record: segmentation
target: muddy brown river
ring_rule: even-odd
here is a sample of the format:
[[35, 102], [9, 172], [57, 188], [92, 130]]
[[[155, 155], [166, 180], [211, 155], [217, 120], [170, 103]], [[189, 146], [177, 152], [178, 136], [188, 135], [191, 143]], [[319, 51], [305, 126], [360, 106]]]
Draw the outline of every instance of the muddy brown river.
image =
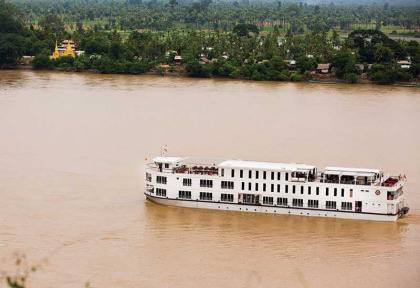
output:
[[[28, 287], [84, 287], [88, 281], [91, 287], [370, 287], [417, 287], [420, 279], [420, 89], [388, 86], [263, 82], [147, 76], [107, 75], [21, 71], [0, 71], [0, 271], [14, 275], [16, 253], [25, 254], [29, 266], [41, 263], [39, 270], [28, 277]], [[157, 156], [166, 143], [171, 156], [197, 156], [315, 164], [320, 170], [327, 166], [378, 168], [395, 175], [407, 174], [407, 181], [404, 191], [410, 212], [405, 218], [393, 223], [205, 210], [159, 206], [145, 201], [143, 193], [145, 160]], [[6, 287], [3, 278], [0, 287]]]

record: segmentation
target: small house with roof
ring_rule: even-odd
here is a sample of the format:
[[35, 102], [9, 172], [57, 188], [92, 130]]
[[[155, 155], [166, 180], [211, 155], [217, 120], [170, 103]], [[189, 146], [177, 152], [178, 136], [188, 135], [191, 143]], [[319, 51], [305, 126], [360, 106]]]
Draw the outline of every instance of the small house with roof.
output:
[[322, 64], [318, 64], [317, 69], [317, 73], [319, 73], [326, 74], [330, 72], [330, 65], [331, 67], [330, 63], [320, 63]]

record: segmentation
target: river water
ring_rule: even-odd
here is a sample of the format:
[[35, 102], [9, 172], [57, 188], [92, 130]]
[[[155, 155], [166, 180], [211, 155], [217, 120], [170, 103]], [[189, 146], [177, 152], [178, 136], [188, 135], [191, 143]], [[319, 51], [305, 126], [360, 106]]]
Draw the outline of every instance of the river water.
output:
[[[88, 281], [92, 287], [415, 287], [420, 280], [420, 89], [388, 86], [335, 85], [176, 78], [172, 77], [103, 75], [0, 70], [0, 271], [14, 272], [14, 252], [25, 254], [29, 265], [41, 264], [40, 269], [29, 277], [28, 287], [84, 287]], [[378, 168], [396, 175], [403, 173], [407, 175], [405, 194], [411, 210], [406, 218], [392, 223], [316, 218], [165, 207], [146, 202], [143, 194], [145, 160], [159, 155], [165, 143], [169, 148], [169, 155], [262, 160], [314, 164], [321, 169], [327, 166]]]

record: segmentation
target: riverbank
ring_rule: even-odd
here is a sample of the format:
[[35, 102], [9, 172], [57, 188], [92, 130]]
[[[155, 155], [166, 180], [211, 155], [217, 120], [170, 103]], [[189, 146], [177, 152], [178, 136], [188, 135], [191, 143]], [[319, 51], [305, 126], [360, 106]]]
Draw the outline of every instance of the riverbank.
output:
[[[228, 79], [247, 80], [256, 81], [254, 80], [239, 76], [235, 77], [216, 75], [212, 75], [208, 77], [201, 77], [191, 76], [191, 74], [185, 71], [185, 66], [181, 65], [173, 67], [168, 65], [159, 65], [154, 67], [148, 72], [136, 74], [126, 74], [129, 75], [140, 75], [163, 76], [173, 77], [194, 78], [217, 78]], [[300, 80], [271, 80], [271, 82], [306, 82], [314, 84], [350, 84], [344, 79], [339, 78], [332, 74], [323, 74], [312, 71], [309, 77], [304, 77]], [[92, 69], [78, 70], [74, 68], [69, 68], [63, 69], [59, 68], [43, 69], [34, 69], [28, 62], [20, 65], [7, 67], [1, 70], [22, 70], [45, 71], [51, 71], [61, 73], [75, 72], [76, 73], [103, 74], [115, 74], [113, 73], [103, 73], [96, 69]], [[379, 84], [384, 85], [406, 87], [420, 87], [420, 80], [418, 79], [415, 81], [401, 81], [385, 84]], [[369, 80], [366, 73], [362, 73], [358, 78], [357, 82], [352, 84], [379, 85], [373, 81]], [[170, 67], [175, 68], [171, 71], [170, 71]], [[294, 70], [289, 72], [295, 72]]]

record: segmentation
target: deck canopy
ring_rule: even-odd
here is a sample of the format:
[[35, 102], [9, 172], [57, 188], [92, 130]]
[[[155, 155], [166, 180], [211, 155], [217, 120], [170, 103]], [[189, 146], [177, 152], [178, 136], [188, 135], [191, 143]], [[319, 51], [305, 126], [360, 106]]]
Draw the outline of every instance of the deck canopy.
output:
[[218, 165], [219, 168], [227, 168], [231, 169], [234, 168], [239, 169], [258, 170], [281, 171], [288, 171], [293, 172], [297, 171], [302, 172], [308, 172], [312, 170], [317, 167], [303, 164], [285, 163], [260, 162], [255, 161], [233, 160], [228, 160], [223, 162]]
[[352, 168], [335, 167], [326, 167], [323, 174], [328, 175], [348, 176], [361, 177], [372, 177], [380, 175], [382, 173], [381, 170], [375, 169]]
[[172, 164], [180, 162], [180, 161], [184, 159], [180, 157], [155, 157], [154, 159], [153, 157], [153, 162], [158, 163], [165, 163]]

